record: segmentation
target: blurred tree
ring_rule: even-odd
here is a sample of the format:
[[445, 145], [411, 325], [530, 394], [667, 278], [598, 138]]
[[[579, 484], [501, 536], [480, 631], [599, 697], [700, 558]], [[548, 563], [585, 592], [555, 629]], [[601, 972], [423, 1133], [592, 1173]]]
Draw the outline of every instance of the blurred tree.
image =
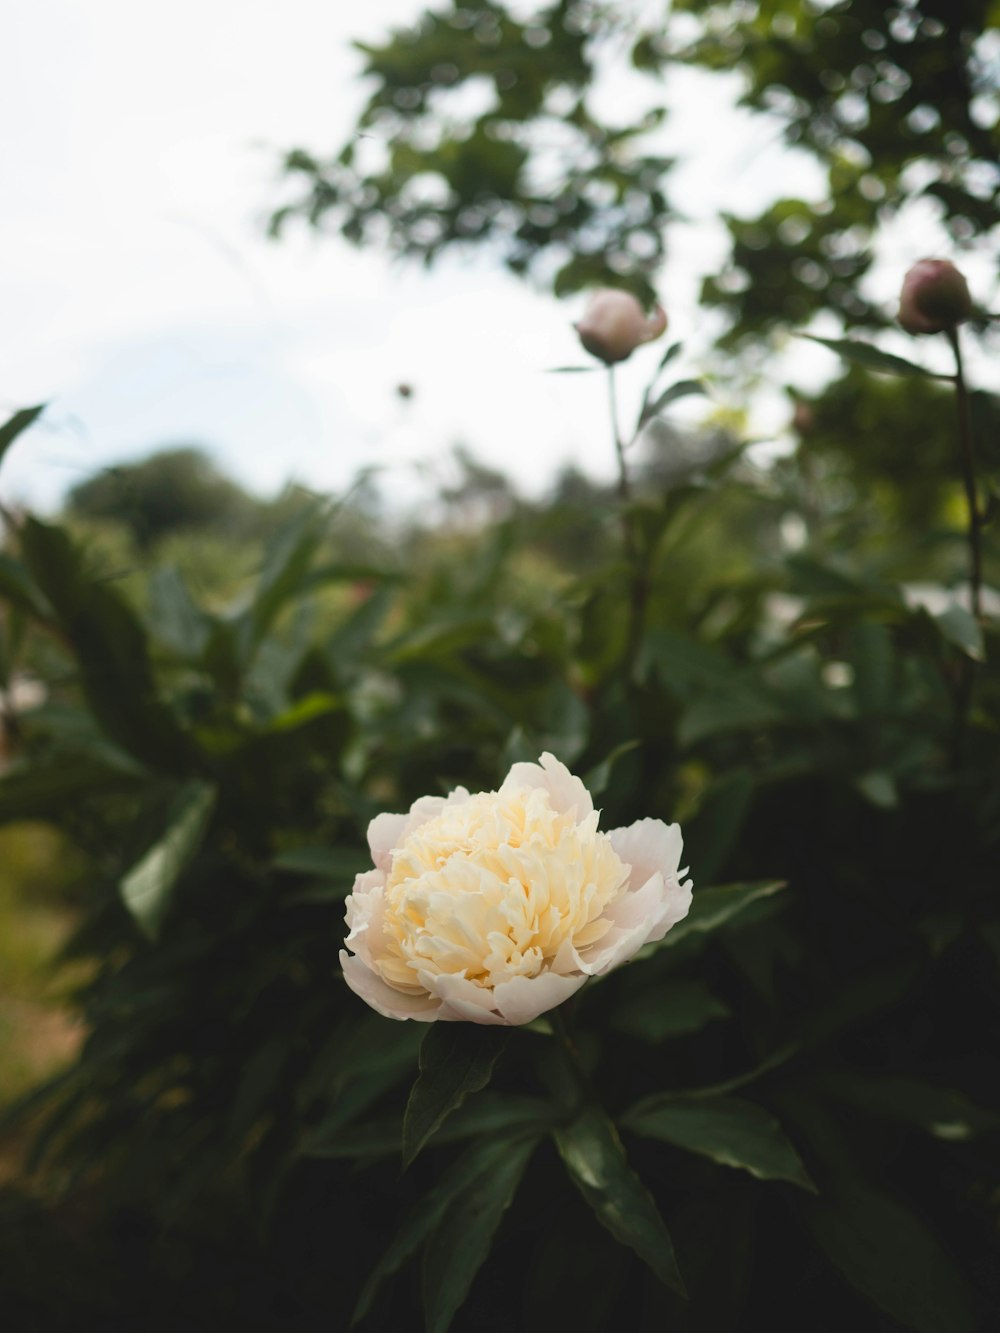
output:
[[71, 490], [67, 501], [70, 514], [86, 518], [118, 521], [130, 531], [140, 549], [148, 549], [170, 533], [211, 529], [234, 535], [247, 531], [260, 510], [261, 504], [220, 472], [202, 450], [192, 445], [164, 449], [138, 462], [109, 467]]
[[[349, 140], [329, 158], [296, 147], [285, 156], [285, 171], [306, 185], [305, 192], [273, 214], [272, 231], [298, 215], [316, 227], [332, 220], [353, 242], [375, 242], [428, 263], [458, 244], [490, 245], [511, 270], [551, 281], [558, 294], [600, 281], [629, 286], [647, 297], [665, 250], [664, 227], [674, 218], [665, 189], [672, 161], [658, 152], [656, 134], [667, 114], [662, 91], [676, 63], [742, 74], [742, 103], [781, 126], [786, 142], [810, 153], [826, 173], [826, 191], [820, 199], [779, 199], [754, 218], [728, 217], [732, 260], [705, 285], [704, 297], [729, 315], [728, 342], [738, 343], [784, 322], [802, 323], [820, 308], [834, 310], [852, 324], [881, 321], [860, 290], [876, 229], [916, 199], [932, 199], [957, 244], [995, 233], [1000, 175], [1000, 11], [995, 0], [851, 0], [679, 0], [660, 9], [569, 0], [532, 7], [493, 0], [453, 0], [377, 44], [357, 43], [374, 89]], [[636, 96], [623, 97], [623, 61], [636, 70]], [[610, 115], [603, 108], [638, 105], [645, 109]]]

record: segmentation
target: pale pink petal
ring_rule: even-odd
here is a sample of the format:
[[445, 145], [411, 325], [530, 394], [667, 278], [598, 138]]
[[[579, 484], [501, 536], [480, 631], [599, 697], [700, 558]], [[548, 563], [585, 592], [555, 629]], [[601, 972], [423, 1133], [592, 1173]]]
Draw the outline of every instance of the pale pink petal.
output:
[[376, 867], [387, 875], [391, 869], [392, 851], [400, 845], [403, 839], [403, 835], [409, 816], [404, 814], [390, 813], [381, 813], [371, 820], [367, 833], [368, 844]]
[[688, 915], [692, 900], [692, 880], [680, 882], [672, 878], [666, 885], [667, 897], [659, 922], [651, 929], [646, 942], [655, 943], [662, 939], [669, 930]]
[[396, 1020], [413, 1019], [417, 1021], [428, 1022], [438, 1019], [442, 1005], [440, 1001], [427, 995], [409, 995], [390, 987], [359, 959], [341, 950], [340, 959], [345, 981], [352, 990], [371, 1007], [384, 1016]]
[[446, 806], [465, 803], [470, 799], [470, 794], [466, 788], [458, 786], [445, 796], [423, 796], [413, 803], [407, 816], [400, 842], [407, 838], [424, 824], [440, 815]]
[[602, 975], [632, 958], [644, 944], [661, 940], [669, 929], [687, 914], [691, 901], [691, 881], [680, 885], [672, 878], [664, 883], [662, 875], [656, 874], [639, 889], [628, 893], [607, 909], [606, 915], [616, 921], [616, 929], [583, 953], [587, 971]]
[[587, 973], [591, 975], [602, 975], [632, 958], [647, 941], [649, 926], [645, 921], [626, 929], [619, 929], [609, 933], [599, 944], [594, 946], [588, 951], [584, 964]]
[[439, 974], [435, 976], [420, 971], [418, 978], [432, 994], [444, 1002], [438, 1018], [445, 1021], [468, 1021], [490, 1025], [504, 1024], [508, 1021], [495, 1011], [495, 1002], [492, 992], [459, 975]]
[[548, 793], [552, 808], [562, 814], [573, 814], [577, 824], [593, 812], [593, 804], [589, 793], [581, 781], [550, 753], [542, 753], [538, 764], [522, 762], [513, 765], [502, 785], [501, 792], [526, 788], [544, 788]]
[[386, 878], [380, 870], [373, 870], [357, 875], [353, 889], [345, 903], [345, 918], [349, 931], [345, 942], [366, 964], [370, 964], [372, 941], [380, 936], [384, 901], [383, 889]]
[[625, 827], [612, 830], [609, 835], [613, 849], [621, 860], [632, 867], [629, 886], [634, 889], [640, 887], [658, 871], [666, 879], [677, 873], [684, 841], [678, 824], [667, 825], [661, 820], [646, 818]]
[[580, 988], [588, 978], [584, 975], [564, 976], [551, 972], [544, 972], [533, 978], [517, 976], [496, 986], [493, 991], [495, 1006], [510, 1025], [521, 1025], [532, 1021], [540, 1015], [560, 1005]]

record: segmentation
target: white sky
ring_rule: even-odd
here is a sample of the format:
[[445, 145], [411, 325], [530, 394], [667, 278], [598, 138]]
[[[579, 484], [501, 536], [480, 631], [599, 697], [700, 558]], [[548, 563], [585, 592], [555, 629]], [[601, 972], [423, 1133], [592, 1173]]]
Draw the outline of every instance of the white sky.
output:
[[[340, 145], [365, 94], [350, 38], [374, 39], [423, 10], [419, 0], [370, 0], [364, 7], [320, 0], [178, 0], [166, 7], [125, 0], [33, 0], [5, 12], [5, 76], [0, 82], [0, 177], [6, 186], [0, 228], [4, 299], [0, 327], [0, 413], [48, 399], [46, 416], [12, 448], [0, 475], [0, 496], [45, 507], [99, 466], [176, 442], [203, 442], [224, 468], [253, 489], [271, 493], [293, 478], [320, 489], [341, 488], [364, 464], [382, 465], [397, 497], [416, 484], [415, 463], [437, 459], [461, 440], [487, 463], [506, 468], [522, 491], [538, 493], [566, 459], [605, 475], [612, 465], [603, 412], [603, 376], [548, 376], [546, 367], [584, 362], [571, 327], [583, 301], [558, 302], [503, 274], [486, 255], [453, 260], [427, 273], [294, 227], [279, 245], [264, 238], [264, 218], [280, 197], [277, 152], [295, 144], [326, 151]], [[671, 182], [671, 196], [691, 211], [694, 225], [678, 230], [661, 289], [674, 336], [686, 341], [688, 374], [708, 341], [706, 318], [694, 305], [700, 279], [725, 253], [720, 230], [704, 224], [721, 207], [736, 211], [757, 207], [775, 189], [802, 189], [811, 176], [775, 146], [773, 131], [753, 129], [704, 95], [699, 77], [682, 70], [670, 76], [675, 111], [666, 131], [666, 148], [692, 160]], [[624, 366], [626, 401], [657, 361], [651, 348]], [[393, 390], [403, 380], [416, 390], [406, 403]], [[907, 263], [927, 251], [916, 239]]]

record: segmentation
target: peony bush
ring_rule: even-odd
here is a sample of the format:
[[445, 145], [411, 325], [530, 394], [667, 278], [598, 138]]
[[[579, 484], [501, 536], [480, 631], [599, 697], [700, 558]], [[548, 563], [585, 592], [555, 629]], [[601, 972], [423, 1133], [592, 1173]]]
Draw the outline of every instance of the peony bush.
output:
[[[894, 530], [856, 480], [851, 503], [798, 455], [759, 472], [736, 445], [697, 451], [667, 474], [642, 463], [643, 432], [700, 382], [671, 377], [679, 346], [659, 354], [632, 432], [620, 428], [616, 374], [666, 323], [621, 292], [595, 296], [578, 332], [606, 367], [618, 485], [530, 507], [473, 531], [426, 531], [351, 554], [345, 508], [301, 500], [232, 606], [194, 596], [178, 570], [161, 566], [124, 586], [57, 522], [14, 516], [1, 562], [0, 690], [29, 670], [47, 690], [8, 723], [12, 764], [0, 778], [0, 822], [56, 825], [84, 863], [70, 945], [85, 1037], [76, 1061], [18, 1111], [33, 1137], [30, 1246], [13, 1226], [0, 1231], [0, 1291], [24, 1328], [141, 1327], [151, 1333], [230, 1328], [429, 1330], [672, 1328], [708, 1333], [760, 1325], [975, 1333], [995, 1309], [995, 1194], [1000, 1068], [984, 1033], [995, 1027], [1000, 959], [997, 890], [998, 554], [988, 499], [1000, 461], [976, 426], [991, 403], [963, 374], [961, 283], [936, 267], [952, 305], [928, 304], [926, 267], [903, 290], [922, 320], [940, 320], [957, 368], [946, 389], [919, 364], [849, 338], [828, 344], [844, 358], [947, 395], [947, 541], [935, 544], [935, 596], [916, 598], [903, 578], [927, 544], [925, 531]], [[40, 414], [29, 408], [0, 429], [4, 447]], [[18, 1283], [28, 1255], [46, 1278], [27, 1294]], [[842, 422], [845, 450], [858, 445], [853, 417]]]

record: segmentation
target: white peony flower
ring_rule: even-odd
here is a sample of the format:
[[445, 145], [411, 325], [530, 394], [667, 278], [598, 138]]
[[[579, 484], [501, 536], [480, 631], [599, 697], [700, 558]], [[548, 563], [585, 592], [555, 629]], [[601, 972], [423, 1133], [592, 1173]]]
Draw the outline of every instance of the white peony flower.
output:
[[367, 836], [376, 868], [358, 876], [346, 904], [347, 948], [340, 956], [346, 983], [377, 1012], [394, 1019], [445, 1020], [512, 1025], [527, 1023], [566, 1000], [593, 975], [603, 974], [634, 956], [644, 944], [659, 940], [690, 910], [691, 886], [678, 868], [683, 843], [679, 827], [648, 818], [609, 833], [598, 831], [598, 814], [584, 785], [548, 752], [537, 763], [515, 763], [498, 791], [472, 795], [460, 786], [445, 797], [422, 797], [404, 814], [381, 814], [371, 822]]

